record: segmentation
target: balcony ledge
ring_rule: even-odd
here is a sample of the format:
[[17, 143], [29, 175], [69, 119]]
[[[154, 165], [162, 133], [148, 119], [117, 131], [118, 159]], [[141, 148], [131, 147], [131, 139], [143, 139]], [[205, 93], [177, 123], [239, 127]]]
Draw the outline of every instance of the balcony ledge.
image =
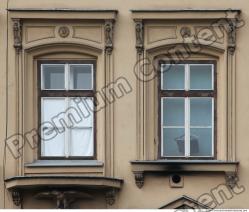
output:
[[185, 173], [194, 172], [199, 173], [203, 172], [203, 173], [207, 172], [216, 173], [224, 173], [226, 177], [226, 182], [228, 186], [232, 187], [236, 184], [237, 178], [237, 170], [239, 163], [238, 161], [230, 162], [231, 161], [211, 160], [135, 160], [131, 162], [132, 168], [135, 178], [136, 185], [141, 189], [144, 184], [144, 177], [145, 173], [175, 173]]
[[[104, 193], [106, 197], [107, 204], [114, 204], [116, 192], [121, 189], [123, 183], [122, 179], [108, 177], [96, 176], [79, 176], [57, 175], [58, 176], [52, 175], [53, 176], [45, 175], [40, 176], [17, 176], [5, 179], [6, 187], [12, 194], [13, 201], [16, 206], [20, 206], [22, 199], [22, 192], [32, 189], [43, 190], [48, 190], [46, 194], [50, 193], [53, 194], [64, 195], [64, 193], [69, 192], [80, 193], [84, 192], [85, 193], [89, 191], [98, 191]], [[38, 196], [42, 193], [38, 194]]]

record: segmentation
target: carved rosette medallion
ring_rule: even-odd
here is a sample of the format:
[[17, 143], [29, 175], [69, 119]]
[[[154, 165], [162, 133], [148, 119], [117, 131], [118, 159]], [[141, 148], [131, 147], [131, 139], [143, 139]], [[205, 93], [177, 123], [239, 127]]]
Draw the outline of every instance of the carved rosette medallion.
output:
[[70, 32], [69, 28], [66, 26], [61, 26], [58, 31], [59, 36], [63, 38], [65, 38], [69, 36]]

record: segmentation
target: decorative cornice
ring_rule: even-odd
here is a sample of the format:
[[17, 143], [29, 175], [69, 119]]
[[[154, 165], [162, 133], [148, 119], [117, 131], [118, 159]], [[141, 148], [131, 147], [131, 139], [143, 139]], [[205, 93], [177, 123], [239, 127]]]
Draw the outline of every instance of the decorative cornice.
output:
[[135, 20], [135, 24], [136, 40], [136, 46], [137, 52], [138, 54], [142, 54], [142, 53], [144, 49], [144, 26], [142, 20]]
[[114, 26], [114, 20], [107, 20], [106, 19], [104, 28], [105, 34], [105, 50], [107, 54], [111, 54], [113, 49], [113, 42]]
[[14, 47], [16, 50], [18, 54], [22, 48], [22, 23], [20, 19], [12, 19], [13, 21], [13, 27], [14, 43]]

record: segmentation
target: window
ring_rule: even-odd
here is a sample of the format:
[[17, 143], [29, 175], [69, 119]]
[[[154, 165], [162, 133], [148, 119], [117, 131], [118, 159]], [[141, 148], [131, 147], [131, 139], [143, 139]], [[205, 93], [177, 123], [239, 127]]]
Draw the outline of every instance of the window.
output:
[[159, 136], [161, 141], [160, 148], [161, 157], [173, 158], [177, 157], [182, 158], [210, 158], [214, 157], [215, 139], [215, 98], [216, 94], [215, 71], [215, 63], [211, 61], [192, 61], [180, 64], [172, 64], [160, 61], [160, 65], [161, 73], [159, 78], [159, 96], [160, 106], [159, 123], [160, 123]]
[[40, 90], [39, 94], [40, 102], [39, 108], [40, 112], [40, 122], [43, 123], [41, 129], [41, 139], [40, 154], [42, 158], [75, 158], [84, 157], [93, 158], [95, 154], [95, 148], [94, 141], [95, 137], [94, 114], [93, 110], [94, 104], [94, 86], [95, 61], [72, 61], [68, 62], [50, 61], [39, 61], [40, 77]]

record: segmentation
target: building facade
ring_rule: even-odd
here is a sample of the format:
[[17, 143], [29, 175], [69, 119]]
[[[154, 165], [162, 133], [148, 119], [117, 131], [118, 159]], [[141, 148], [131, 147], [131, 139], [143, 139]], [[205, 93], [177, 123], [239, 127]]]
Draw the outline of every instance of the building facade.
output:
[[129, 208], [248, 208], [248, 191], [249, 183], [247, 179], [249, 156], [246, 152], [248, 147], [248, 116], [249, 98], [245, 96], [249, 87], [247, 70], [249, 57], [246, 52], [249, 47], [248, 26], [249, 3], [245, 0], [213, 0], [205, 1], [185, 0], [165, 1], [161, 0], [125, 1], [115, 0], [97, 1], [38, 0], [34, 1], [12, 0], [1, 0], [0, 5], [0, 53], [0, 109], [1, 113], [0, 136], [0, 208], [47, 208], [116, 208], [120, 209]]

